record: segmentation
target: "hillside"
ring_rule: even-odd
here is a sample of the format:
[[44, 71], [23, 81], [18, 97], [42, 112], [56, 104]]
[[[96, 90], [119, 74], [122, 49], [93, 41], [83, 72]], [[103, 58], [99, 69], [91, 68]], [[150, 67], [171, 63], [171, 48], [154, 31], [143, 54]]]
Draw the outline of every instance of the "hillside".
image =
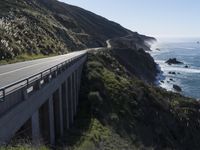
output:
[[122, 37], [128, 35], [132, 35], [136, 39], [143, 42], [147, 37], [139, 34], [135, 32], [130, 31], [124, 28], [118, 24], [108, 20], [91, 12], [85, 10], [81, 8], [62, 3], [55, 0], [0, 0], [0, 61], [3, 60], [17, 59], [21, 55], [40, 55], [59, 54], [66, 53], [72, 51], [83, 49], [90, 47], [102, 47], [106, 46], [106, 40], [114, 38]]
[[[200, 105], [199, 101], [182, 96], [151, 85], [139, 79], [134, 72], [130, 72], [128, 67], [121, 62], [116, 54], [117, 49], [107, 50], [109, 49], [105, 49], [88, 55], [88, 60], [83, 70], [83, 71], [80, 95], [80, 101], [77, 116], [76, 114], [74, 125], [68, 131], [62, 139], [57, 141], [56, 149], [85, 150], [153, 150], [198, 150], [200, 146], [199, 139], [200, 141]], [[26, 144], [13, 147], [6, 147], [6, 149], [35, 149], [31, 146]], [[147, 58], [143, 51], [139, 50], [135, 55], [140, 59], [145, 58], [147, 62], [151, 60]], [[47, 144], [47, 148], [43, 146], [39, 149], [49, 149]]]
[[137, 149], [152, 150], [152, 149], [159, 150], [190, 150], [188, 149], [198, 150], [200, 145], [199, 141], [200, 139], [200, 116], [199, 112], [200, 108], [200, 103], [196, 100], [187, 98], [175, 93], [167, 92], [163, 89], [147, 84], [143, 81], [138, 79], [133, 73], [131, 74], [126, 68], [115, 56], [115, 49], [109, 51], [107, 50], [101, 51], [95, 54], [90, 53], [86, 66], [85, 66], [82, 80], [81, 97], [81, 103], [75, 126], [70, 130], [65, 139], [68, 146], [70, 145], [72, 149], [85, 150], [120, 150], [124, 149], [129, 150]]

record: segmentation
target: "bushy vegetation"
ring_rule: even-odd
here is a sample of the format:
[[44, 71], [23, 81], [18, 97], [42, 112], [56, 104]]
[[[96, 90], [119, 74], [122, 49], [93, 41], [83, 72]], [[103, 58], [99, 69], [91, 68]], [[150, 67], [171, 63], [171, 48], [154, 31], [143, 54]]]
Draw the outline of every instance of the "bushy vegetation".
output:
[[67, 142], [74, 149], [121, 149], [199, 149], [200, 131], [200, 116], [199, 112], [200, 106], [199, 102], [193, 99], [186, 98], [178, 94], [172, 93], [145, 83], [137, 78], [132, 74], [128, 73], [125, 67], [120, 64], [113, 54], [113, 51], [102, 51], [95, 54], [90, 54], [84, 71], [82, 83], [80, 112], [76, 120], [76, 125], [73, 129], [73, 133], [68, 135], [73, 135], [73, 140]]
[[45, 146], [41, 146], [35, 147], [37, 146], [34, 147], [30, 145], [26, 144], [20, 144], [22, 145], [11, 146], [5, 147], [1, 147], [0, 150], [37, 150], [35, 149], [40, 150], [48, 150], [50, 149]]

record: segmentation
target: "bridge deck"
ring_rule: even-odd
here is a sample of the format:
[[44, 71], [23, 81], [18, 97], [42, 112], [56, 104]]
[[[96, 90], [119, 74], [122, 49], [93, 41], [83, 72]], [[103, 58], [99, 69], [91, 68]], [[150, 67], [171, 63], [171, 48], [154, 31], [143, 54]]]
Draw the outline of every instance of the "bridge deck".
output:
[[52, 67], [65, 61], [75, 57], [83, 54], [87, 52], [85, 51], [76, 51], [78, 52], [74, 52], [67, 54], [58, 56], [47, 58], [35, 60], [23, 62], [12, 64], [4, 65], [0, 66], [0, 89], [17, 81], [22, 80], [29, 77], [33, 75], [41, 72]]

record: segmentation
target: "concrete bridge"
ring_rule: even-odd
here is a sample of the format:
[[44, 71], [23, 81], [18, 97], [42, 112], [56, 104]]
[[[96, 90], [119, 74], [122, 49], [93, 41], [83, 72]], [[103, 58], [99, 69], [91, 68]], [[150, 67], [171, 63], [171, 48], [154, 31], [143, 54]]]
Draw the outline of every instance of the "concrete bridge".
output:
[[30, 136], [34, 143], [38, 143], [41, 139], [53, 145], [55, 144], [55, 140], [63, 136], [64, 132], [73, 124], [75, 114], [76, 115], [79, 96], [79, 92], [82, 69], [87, 57], [87, 51], [80, 51], [65, 55], [25, 62], [0, 66], [0, 145], [7, 143], [24, 129], [29, 129], [24, 133]]

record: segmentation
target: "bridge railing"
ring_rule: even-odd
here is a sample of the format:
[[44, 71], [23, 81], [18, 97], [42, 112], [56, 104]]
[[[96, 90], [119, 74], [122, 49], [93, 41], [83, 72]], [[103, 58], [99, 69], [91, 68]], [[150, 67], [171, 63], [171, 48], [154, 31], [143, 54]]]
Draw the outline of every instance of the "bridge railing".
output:
[[6, 98], [7, 96], [15, 93], [15, 92], [20, 90], [22, 92], [23, 90], [23, 96], [28, 95], [39, 89], [49, 82], [53, 79], [57, 77], [57, 75], [58, 75], [67, 69], [80, 59], [85, 56], [85, 54], [81, 54], [81, 55], [75, 57], [71, 59], [69, 59], [63, 62], [45, 70], [34, 75], [26, 78], [22, 80], [17, 81], [0, 89], [0, 105], [5, 102], [6, 102]]

